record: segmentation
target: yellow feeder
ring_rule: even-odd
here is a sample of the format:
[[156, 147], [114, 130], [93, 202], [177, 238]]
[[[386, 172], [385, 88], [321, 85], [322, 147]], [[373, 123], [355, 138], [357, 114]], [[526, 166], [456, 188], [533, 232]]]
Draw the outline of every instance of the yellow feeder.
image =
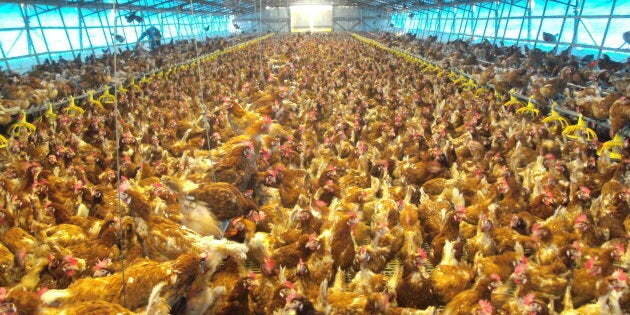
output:
[[141, 80], [140, 79], [139, 83], [149, 83], [152, 81], [145, 76], [143, 76]]
[[108, 85], [105, 89], [105, 90], [101, 96], [99, 97], [99, 101], [100, 103], [111, 104], [115, 103], [115, 99], [116, 100], [114, 96], [110, 94]]
[[504, 97], [497, 91], [499, 90], [494, 89], [493, 92], [495, 98], [499, 100], [500, 100]]
[[20, 117], [18, 121], [8, 128], [7, 132], [11, 135], [13, 136], [17, 136], [18, 135], [24, 130], [29, 134], [30, 134], [36, 131], [36, 126], [26, 121], [26, 114], [23, 110], [20, 115]]
[[117, 91], [120, 93], [127, 93], [129, 90], [123, 87], [122, 83], [118, 86]]
[[453, 81], [454, 84], [458, 84], [465, 81], [466, 79], [465, 77], [460, 75], [457, 79]]
[[518, 99], [513, 95], [516, 91], [513, 89], [512, 89], [509, 91], [510, 95], [510, 100], [504, 104], [504, 106], [517, 105], [524, 105], [524, 103]]
[[132, 91], [136, 92], [140, 92], [141, 90], [140, 86], [136, 84], [134, 79], [132, 78], [129, 84], [129, 86], [132, 90]]
[[56, 119], [57, 115], [54, 113], [52, 104], [50, 102], [48, 105], [48, 108], [44, 115], [48, 120], [52, 122], [53, 121]]
[[487, 88], [483, 87], [476, 89], [474, 94], [478, 97], [489, 92], [489, 90]]
[[474, 80], [471, 78], [465, 83], [461, 86], [465, 89], [476, 89], [477, 87], [477, 86]]
[[76, 106], [75, 103], [74, 99], [71, 95], [70, 98], [70, 104], [63, 110], [69, 115], [67, 116], [73, 117], [78, 115], [82, 115], [84, 112], [84, 110], [80, 107]]
[[621, 160], [622, 156], [623, 146], [623, 139], [620, 134], [616, 134], [612, 140], [604, 142], [601, 148], [597, 152], [598, 156], [600, 156], [607, 151], [609, 152], [609, 158], [617, 160]]
[[594, 140], [592, 139], [597, 139], [597, 135], [592, 129], [588, 128], [586, 121], [583, 120], [583, 115], [580, 113], [577, 123], [574, 125], [566, 127], [563, 131], [563, 135], [567, 136], [568, 138], [575, 139], [584, 138], [589, 141]]
[[91, 104], [93, 104], [101, 108], [104, 108], [101, 102], [97, 100], [94, 99], [93, 95], [94, 91], [88, 91], [87, 94], [88, 94], [88, 98], [87, 102]]
[[541, 120], [544, 123], [559, 122], [563, 130], [564, 129], [569, 125], [569, 124], [568, 120], [559, 114], [555, 109], [557, 105], [556, 101], [552, 105], [550, 115]]
[[8, 140], [2, 135], [0, 135], [0, 149], [3, 149], [7, 147], [8, 145]]
[[535, 105], [532, 101], [533, 96], [530, 96], [527, 105], [516, 110], [516, 113], [522, 114], [525, 113], [530, 113], [534, 116], [538, 115], [539, 114], [539, 110], [535, 107]]

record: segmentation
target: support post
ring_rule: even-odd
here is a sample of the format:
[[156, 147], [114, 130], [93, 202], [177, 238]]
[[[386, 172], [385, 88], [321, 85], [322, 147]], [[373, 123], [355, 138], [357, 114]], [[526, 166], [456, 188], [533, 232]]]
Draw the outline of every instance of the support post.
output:
[[[612, 17], [609, 17], [606, 25], [605, 29], [600, 46], [599, 50], [598, 48], [598, 52], [597, 59], [599, 59], [601, 57], [603, 49], [601, 48], [604, 46], [611, 23]], [[611, 8], [610, 15], [613, 15], [616, 5], [617, 0], [613, 0], [612, 3]]]
[[61, 11], [61, 7], [58, 7], [57, 10], [59, 14], [62, 24], [63, 25], [65, 34], [68, 41], [69, 46], [72, 52], [73, 58], [76, 58], [75, 50], [72, 44], [70, 36], [68, 32], [68, 29], [65, 22], [65, 19]]
[[28, 16], [28, 4], [20, 4], [20, 12], [21, 12], [25, 27], [26, 34], [28, 47], [28, 51], [29, 55], [35, 56], [38, 65], [41, 64], [32, 40], [32, 38], [30, 30], [30, 24]]

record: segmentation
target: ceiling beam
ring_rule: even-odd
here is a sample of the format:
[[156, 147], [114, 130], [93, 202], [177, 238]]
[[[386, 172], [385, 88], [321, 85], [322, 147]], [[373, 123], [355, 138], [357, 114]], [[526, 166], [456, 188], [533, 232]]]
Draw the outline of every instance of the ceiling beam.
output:
[[[98, 2], [72, 1], [60, 0], [29, 0], [27, 4], [33, 4], [46, 5], [60, 7], [69, 7], [84, 8], [96, 10], [105, 10], [112, 9], [113, 5], [108, 3]], [[188, 14], [190, 13], [174, 8], [158, 8], [154, 6], [149, 6], [130, 4], [134, 1], [126, 3], [118, 4], [115, 6], [119, 10], [141, 11], [158, 12], [173, 12], [183, 14]], [[8, 0], [3, 2], [8, 3], [24, 4], [25, 1]], [[216, 13], [209, 11], [196, 11], [201, 14], [211, 14]], [[184, 3], [185, 5], [190, 3]]]
[[447, 7], [452, 7], [462, 5], [472, 5], [474, 4], [488, 2], [488, 0], [482, 1], [484, 0], [470, 0], [458, 1], [454, 0], [449, 2], [437, 1], [438, 2], [432, 4], [430, 3], [426, 3], [426, 2], [419, 4], [410, 6], [410, 9], [416, 10], [427, 9], [437, 9]]

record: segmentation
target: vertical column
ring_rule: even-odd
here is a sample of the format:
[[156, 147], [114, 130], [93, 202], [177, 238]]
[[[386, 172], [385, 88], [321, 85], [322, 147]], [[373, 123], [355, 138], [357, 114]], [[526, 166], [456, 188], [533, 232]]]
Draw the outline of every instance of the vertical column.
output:
[[612, 18], [611, 17], [614, 13], [614, 12], [616, 5], [617, 0], [613, 0], [612, 3], [610, 12], [610, 16], [609, 16], [602, 39], [600, 46], [599, 46], [597, 58], [598, 59], [601, 57], [602, 53], [603, 47], [605, 43], [610, 26]]
[[11, 71], [10, 65], [8, 61], [7, 57], [3, 48], [1, 44], [0, 45], [0, 52], [5, 63], [7, 72], [8, 71]]
[[79, 20], [78, 21], [79, 42], [79, 49], [81, 52], [84, 48], [83, 37], [83, 28], [84, 24], [82, 12], [80, 8], [77, 8], [77, 12]]
[[[65, 19], [61, 10], [61, 7], [58, 7], [57, 10], [59, 14], [62, 24], [64, 28], [64, 31], [66, 35], [71, 52], [73, 56], [73, 58], [76, 58], [76, 54], [69, 34], [68, 29], [65, 22]], [[79, 35], [81, 35], [80, 32]]]
[[420, 20], [420, 12], [415, 12], [415, 19], [413, 20], [414, 24], [413, 25], [413, 29], [415, 30], [415, 34], [417, 34], [418, 29]]
[[[106, 12], [104, 11], [97, 11], [96, 13], [98, 17], [101, 26], [100, 28], [103, 34], [105, 41], [107, 47], [111, 46], [110, 42], [111, 34], [107, 34], [105, 30], [105, 26], [102, 21], [101, 14], [101, 12]], [[109, 25], [109, 21], [107, 17], [106, 18], [107, 26], [108, 30], [111, 29]]]
[[442, 10], [441, 8], [438, 8], [436, 14], [436, 18], [435, 31], [437, 36], [438, 34], [440, 42], [442, 39], [443, 41], [443, 37], [444, 33], [440, 31], [441, 22]]
[[473, 5], [470, 6], [471, 10], [473, 8], [477, 8], [477, 16], [473, 18], [473, 16], [475, 13], [475, 11], [474, 10], [470, 12], [470, 17], [473, 19], [470, 28], [470, 39], [474, 40], [475, 38], [475, 30], [477, 30], [477, 24], [479, 24], [479, 18], [481, 15], [481, 7], [479, 7], [473, 4]]
[[532, 38], [532, 14], [532, 8], [535, 3], [535, 0], [529, 0], [526, 12], [527, 12], [528, 20], [527, 26], [528, 25], [527, 39], [531, 40]]
[[28, 51], [29, 55], [34, 56], [36, 59], [38, 65], [41, 64], [32, 40], [32, 36], [30, 30], [30, 24], [28, 16], [28, 4], [20, 4], [20, 10], [24, 22], [27, 39], [28, 47]]
[[[569, 2], [565, 3], [565, 11], [564, 15], [558, 36], [557, 38], [560, 43], [562, 36], [568, 15], [569, 7], [571, 6], [570, 4], [570, 0], [566, 0]], [[571, 50], [571, 46], [569, 46], [569, 54]]]
[[[90, 46], [90, 50], [92, 51], [92, 54], [96, 56], [96, 54], [95, 49], [88, 32], [87, 25], [86, 25], [83, 13], [82, 8], [78, 8], [79, 12], [80, 20], [80, 25], [83, 24], [83, 29], [85, 30], [85, 34], [87, 39]], [[80, 27], [81, 35], [80, 40], [81, 51], [83, 51], [84, 50], [84, 46], [82, 38], [83, 38], [83, 34]]]
[[[545, 16], [548, 3], [548, 1], [545, 1], [545, 4], [543, 10], [542, 17], [541, 17], [538, 29], [535, 40], [534, 44], [534, 48], [536, 48], [538, 41], [539, 43], [539, 38], [542, 28], [544, 17]], [[559, 40], [559, 36], [557, 39]], [[531, 21], [531, 18], [530, 19]]]
[[527, 0], [526, 3], [523, 17], [522, 18], [521, 25], [519, 31], [519, 33], [516, 40], [516, 44], [518, 47], [519, 42], [521, 39], [524, 23], [528, 16], [530, 17], [528, 25], [529, 23], [531, 26], [531, 15], [530, 4], [530, 0]]
[[[37, 7], [33, 5], [34, 13], [40, 27], [39, 28], [40, 32], [42, 36], [42, 39], [46, 48], [46, 51], [51, 62], [53, 61], [53, 58], [50, 52], [50, 49], [48, 44], [47, 39], [44, 32], [40, 17], [37, 11]], [[28, 15], [27, 18], [29, 18]]]
[[[577, 43], [578, 33], [579, 24], [581, 19], [581, 15], [586, 1], [582, 1], [580, 5], [580, 1], [581, 0], [575, 0], [574, 17], [574, 31], [571, 43], [572, 48]], [[580, 6], [580, 7], [579, 12], [578, 11], [578, 6]]]
[[482, 40], [486, 38], [486, 33], [490, 19], [490, 15], [492, 14], [493, 10], [496, 12], [497, 8], [492, 9], [494, 2], [490, 2], [490, 6], [488, 9], [488, 14], [486, 18], [486, 22], [482, 33]]
[[[458, 30], [456, 34], [456, 37], [461, 37], [462, 32], [463, 34], [462, 28], [465, 32], [465, 28], [467, 21], [466, 17], [465, 19], [466, 12], [465, 11], [463, 15], [462, 13], [462, 19], [460, 19], [459, 24], [460, 22]], [[464, 10], [460, 8], [458, 11], [462, 11]]]
[[[501, 39], [502, 39], [501, 42], [504, 40], [506, 35], [508, 26], [510, 22], [510, 19], [512, 11], [513, 5], [509, 4], [508, 3], [509, 10], [508, 8], [508, 13], [507, 17], [504, 17], [503, 15], [503, 11], [502, 9], [501, 19], [505, 19], [506, 21], [505, 25]], [[504, 4], [503, 9], [505, 8], [506, 4]]]

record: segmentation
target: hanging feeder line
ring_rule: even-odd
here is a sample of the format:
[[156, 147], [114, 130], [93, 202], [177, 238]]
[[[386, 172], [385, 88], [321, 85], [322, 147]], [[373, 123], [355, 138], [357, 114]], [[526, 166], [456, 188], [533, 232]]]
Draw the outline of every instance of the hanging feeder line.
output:
[[[121, 176], [120, 151], [120, 134], [119, 130], [120, 126], [119, 120], [118, 101], [118, 88], [114, 85], [114, 111], [116, 115], [114, 118], [115, 124], [115, 139], [116, 143], [115, 147], [116, 151], [116, 180], [117, 186], [116, 193], [118, 217], [122, 224], [122, 220], [124, 216], [122, 205]], [[124, 233], [119, 233], [119, 244], [121, 251], [119, 259], [121, 266], [122, 288], [123, 306], [127, 307], [127, 292], [126, 287], [127, 281], [125, 278], [125, 270], [124, 243]], [[115, 79], [117, 75], [117, 44], [115, 40], [113, 43], [113, 78]], [[88, 91], [87, 95], [92, 103], [100, 104], [101, 109], [103, 107], [100, 101], [94, 101], [93, 91]], [[113, 1], [112, 8], [115, 17], [117, 9], [116, 5], [117, 1]], [[114, 19], [114, 33], [117, 34], [117, 19]], [[107, 86], [103, 91], [105, 96], [109, 94], [109, 89]], [[102, 95], [99, 99], [104, 97]], [[73, 101], [71, 104], [74, 105]]]
[[[220, 50], [205, 54], [195, 58], [186, 60], [172, 65], [166, 66], [135, 76], [132, 81], [142, 81], [142, 80], [162, 72], [182, 67], [188, 66], [198, 61], [204, 62], [212, 60], [222, 55], [245, 48], [247, 46], [254, 44], [271, 36], [274, 34], [267, 34], [267, 35], [255, 38], [236, 45], [234, 45], [223, 50]], [[34, 108], [30, 108], [24, 111], [29, 116], [35, 115], [41, 112], [48, 110], [51, 104], [54, 109], [58, 109], [71, 102], [71, 98], [63, 98], [65, 99], [55, 102], [45, 102], [45, 104]], [[93, 91], [93, 95], [97, 95], [99, 96], [105, 92], [109, 88], [115, 89], [118, 87], [113, 83], [109, 83], [98, 89]], [[89, 97], [89, 93], [85, 93], [75, 97], [74, 100], [82, 100]]]
[[[197, 69], [197, 73], [199, 84], [199, 93], [201, 109], [202, 122], [206, 137], [206, 144], [210, 150], [210, 144], [209, 123], [207, 119], [207, 107], [204, 101], [204, 85], [203, 83], [200, 62], [196, 62]], [[210, 160], [212, 181], [216, 182], [216, 177], [215, 172], [214, 161], [212, 161], [212, 156], [209, 154], [207, 158]], [[191, 15], [194, 21], [195, 12], [194, 9], [193, 0], [190, 0], [191, 11]], [[199, 58], [199, 52], [198, 47], [197, 40], [195, 37], [194, 46], [197, 58]]]
[[[391, 48], [375, 40], [364, 37], [354, 33], [350, 34], [358, 40], [377, 47], [399, 56], [406, 56], [418, 62], [427, 64], [432, 69], [436, 70], [440, 68], [435, 63], [420, 56], [408, 52], [399, 48]], [[593, 126], [598, 135], [603, 135], [604, 139], [609, 138], [610, 124], [605, 120], [601, 120], [583, 116], [581, 119], [591, 126]], [[581, 114], [572, 110], [559, 106], [555, 106], [554, 110], [558, 113], [569, 119], [573, 122], [577, 122]], [[455, 68], [451, 68], [449, 69], [445, 69], [457, 74], [461, 78], [467, 78], [468, 80], [472, 80], [472, 76]], [[538, 105], [540, 109], [544, 109], [547, 113], [551, 111], [551, 105], [541, 103], [531, 99], [532, 104]], [[515, 92], [509, 94], [527, 104], [529, 100], [527, 96]], [[630, 126], [624, 126], [618, 133], [626, 138], [630, 138]], [[486, 86], [494, 89], [493, 84], [487, 84]]]

